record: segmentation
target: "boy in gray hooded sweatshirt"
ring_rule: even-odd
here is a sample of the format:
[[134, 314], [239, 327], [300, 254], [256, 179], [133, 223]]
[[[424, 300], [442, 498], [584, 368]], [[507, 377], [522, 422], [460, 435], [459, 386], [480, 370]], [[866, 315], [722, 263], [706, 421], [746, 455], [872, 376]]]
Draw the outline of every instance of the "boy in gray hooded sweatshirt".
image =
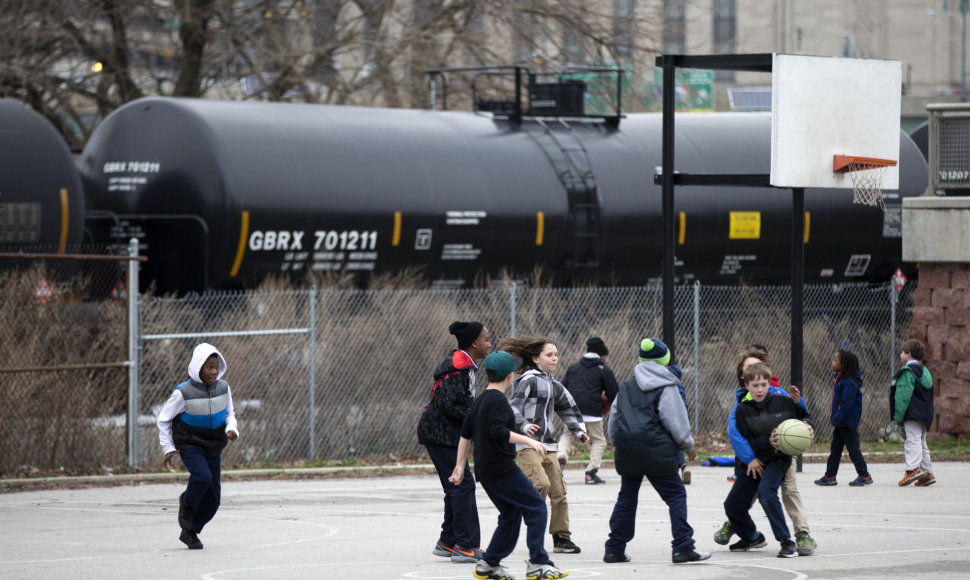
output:
[[229, 385], [222, 379], [227, 369], [225, 359], [213, 345], [202, 343], [195, 347], [188, 371], [190, 379], [178, 385], [164, 405], [157, 418], [160, 444], [164, 454], [162, 466], [166, 466], [178, 454], [190, 475], [185, 491], [180, 495], [178, 519], [182, 531], [179, 539], [191, 549], [202, 549], [203, 545], [197, 535], [215, 515], [221, 500], [221, 453], [230, 440], [236, 441], [238, 432]]
[[679, 475], [678, 451], [683, 451], [692, 461], [696, 456], [686, 408], [678, 389], [679, 380], [666, 367], [670, 359], [669, 349], [658, 339], [645, 338], [639, 344], [639, 362], [634, 370], [634, 376], [620, 384], [619, 391], [610, 412], [608, 430], [615, 447], [615, 467], [621, 478], [621, 487], [610, 520], [610, 533], [605, 545], [604, 561], [608, 563], [629, 562], [630, 558], [625, 552], [626, 545], [633, 540], [639, 490], [645, 476], [668, 507], [672, 533], [672, 561], [677, 564], [705, 560], [711, 556], [709, 552], [694, 551], [693, 530], [687, 520], [686, 488]]

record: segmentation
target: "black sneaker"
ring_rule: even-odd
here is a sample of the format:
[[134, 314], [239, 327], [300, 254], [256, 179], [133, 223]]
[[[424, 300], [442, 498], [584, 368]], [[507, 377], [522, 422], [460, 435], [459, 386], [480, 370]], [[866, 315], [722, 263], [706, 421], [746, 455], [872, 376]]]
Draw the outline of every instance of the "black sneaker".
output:
[[568, 538], [560, 536], [553, 536], [554, 542], [554, 553], [580, 553], [581, 549], [577, 546]]
[[603, 558], [604, 563], [623, 563], [631, 561], [631, 557], [627, 554], [606, 553]]
[[766, 546], [767, 542], [765, 536], [759, 532], [758, 536], [753, 540], [746, 540], [742, 539], [728, 547], [730, 551], [735, 552], [748, 551], [752, 549], [762, 548]]
[[191, 505], [183, 501], [184, 495], [184, 491], [179, 497], [179, 505], [178, 518], [179, 524], [182, 530], [190, 531], [192, 527], [193, 513]]
[[699, 552], [692, 549], [673, 553], [672, 558], [673, 563], [677, 564], [695, 562], [709, 559], [712, 555], [708, 552]]
[[798, 555], [795, 542], [789, 539], [788, 539], [781, 542], [781, 549], [777, 555], [780, 558], [790, 558], [797, 557]]
[[597, 475], [598, 468], [593, 470], [587, 471], [585, 475], [585, 483], [588, 485], [600, 484], [604, 484], [606, 480], [604, 480]]
[[203, 545], [196, 534], [190, 530], [183, 530], [180, 535], [179, 539], [190, 549], [202, 549]]

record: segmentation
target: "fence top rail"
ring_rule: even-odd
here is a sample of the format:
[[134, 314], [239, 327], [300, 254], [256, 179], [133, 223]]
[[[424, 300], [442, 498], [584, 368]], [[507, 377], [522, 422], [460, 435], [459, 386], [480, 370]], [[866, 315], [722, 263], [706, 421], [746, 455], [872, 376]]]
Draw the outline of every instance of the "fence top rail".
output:
[[141, 340], [160, 340], [175, 339], [198, 338], [221, 337], [256, 336], [294, 334], [309, 334], [310, 328], [297, 328], [265, 330], [230, 331], [187, 333], [157, 334], [141, 335]]
[[108, 255], [86, 254], [60, 254], [38, 253], [0, 253], [0, 259], [22, 259], [87, 260], [118, 261], [138, 261], [143, 262], [147, 261], [147, 257], [141, 256]]

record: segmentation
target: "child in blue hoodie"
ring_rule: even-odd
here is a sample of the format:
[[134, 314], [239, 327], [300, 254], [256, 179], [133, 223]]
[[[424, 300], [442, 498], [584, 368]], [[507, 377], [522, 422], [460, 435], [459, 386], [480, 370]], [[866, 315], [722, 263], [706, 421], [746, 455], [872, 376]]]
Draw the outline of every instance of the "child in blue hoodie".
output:
[[221, 502], [221, 453], [229, 441], [237, 440], [238, 432], [229, 385], [223, 378], [227, 369], [225, 359], [213, 345], [202, 343], [195, 347], [188, 369], [190, 379], [178, 385], [159, 413], [157, 420], [160, 444], [164, 453], [163, 468], [178, 454], [190, 475], [185, 491], [180, 495], [178, 519], [182, 531], [179, 538], [190, 549], [202, 549], [203, 545], [197, 536], [214, 516]]
[[833, 427], [833, 432], [826, 472], [815, 484], [822, 486], [832, 486], [837, 485], [836, 477], [844, 448], [848, 449], [849, 456], [855, 467], [858, 477], [849, 483], [850, 486], [860, 486], [871, 485], [873, 481], [860, 448], [858, 429], [862, 411], [862, 389], [863, 383], [858, 358], [849, 350], [841, 349], [834, 356], [831, 365], [834, 385], [830, 417], [830, 423]]

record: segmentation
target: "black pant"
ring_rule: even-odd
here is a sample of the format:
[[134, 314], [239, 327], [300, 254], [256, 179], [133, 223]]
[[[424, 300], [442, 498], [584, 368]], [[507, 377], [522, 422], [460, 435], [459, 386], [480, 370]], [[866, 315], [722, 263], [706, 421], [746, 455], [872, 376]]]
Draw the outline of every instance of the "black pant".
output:
[[833, 427], [833, 434], [825, 477], [835, 477], [839, 469], [843, 448], [847, 448], [849, 456], [859, 476], [868, 475], [867, 465], [860, 449], [859, 436], [857, 427]]
[[439, 541], [449, 547], [457, 544], [465, 548], [480, 548], [480, 527], [475, 492], [475, 480], [466, 461], [463, 482], [456, 486], [447, 480], [452, 473], [457, 461], [457, 447], [442, 446], [428, 444], [426, 448], [438, 474], [444, 493], [444, 516]]

